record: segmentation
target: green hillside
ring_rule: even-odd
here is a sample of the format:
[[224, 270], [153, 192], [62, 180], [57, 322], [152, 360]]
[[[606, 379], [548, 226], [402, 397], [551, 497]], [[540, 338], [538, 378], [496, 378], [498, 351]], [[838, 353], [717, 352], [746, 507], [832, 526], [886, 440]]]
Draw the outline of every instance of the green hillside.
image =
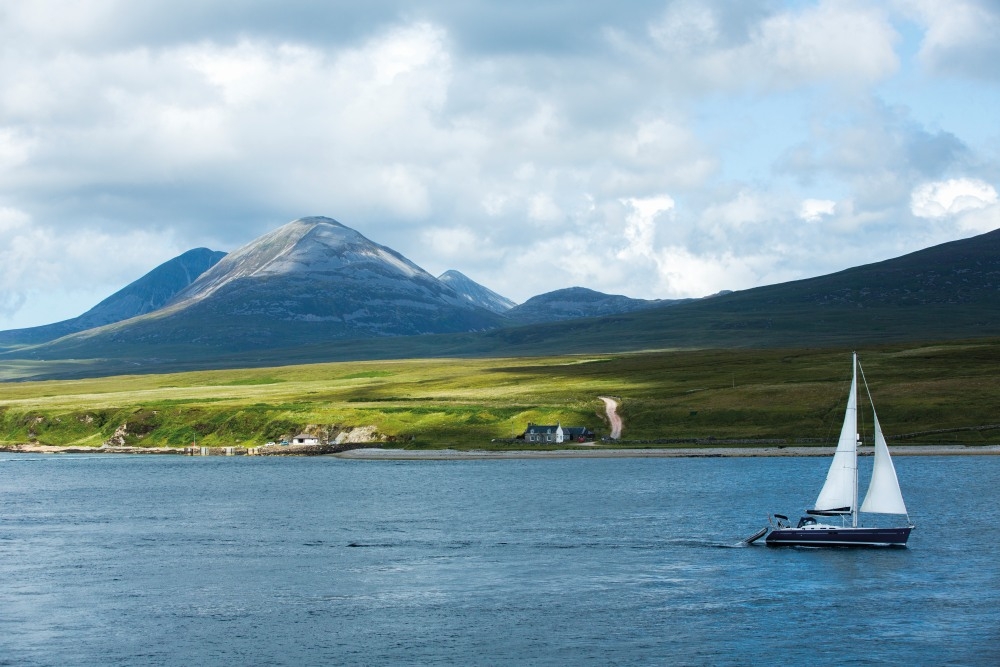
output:
[[[783, 439], [790, 443], [824, 443], [837, 436], [850, 375], [850, 351], [846, 349], [732, 349], [520, 358], [403, 360], [331, 363], [260, 369], [228, 370], [5, 384], [0, 399], [0, 442], [98, 446], [126, 423], [128, 444], [182, 446], [195, 440], [204, 445], [256, 445], [309, 428], [315, 432], [372, 426], [396, 447], [505, 447], [490, 440], [510, 438], [529, 422], [589, 426], [606, 435], [601, 394], [620, 397], [626, 440], [681, 439]], [[1000, 444], [996, 407], [1000, 402], [1000, 339], [971, 342], [930, 345], [894, 345], [858, 350], [885, 430], [895, 442]]]

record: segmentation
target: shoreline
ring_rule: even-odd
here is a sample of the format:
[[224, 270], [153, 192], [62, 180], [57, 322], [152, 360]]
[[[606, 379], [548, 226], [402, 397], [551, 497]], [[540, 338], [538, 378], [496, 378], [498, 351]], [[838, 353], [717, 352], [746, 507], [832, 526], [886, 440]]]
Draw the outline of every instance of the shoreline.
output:
[[[721, 447], [657, 449], [614, 449], [518, 450], [505, 451], [444, 449], [438, 450], [400, 450], [376, 448], [361, 448], [329, 455], [344, 459], [361, 460], [393, 460], [398, 461], [441, 460], [543, 459], [596, 458], [730, 458], [779, 457], [828, 457], [833, 455], [836, 447], [787, 447]], [[911, 445], [889, 448], [893, 456], [945, 456], [1000, 455], [1000, 446], [966, 446], [962, 445], [926, 446]], [[867, 456], [872, 455], [872, 447], [861, 447], [858, 455]]]
[[[282, 456], [329, 456], [351, 460], [386, 461], [485, 460], [524, 459], [675, 458], [831, 457], [835, 450], [833, 446], [780, 446], [645, 448], [596, 449], [582, 446], [570, 449], [550, 450], [475, 450], [439, 449], [415, 450], [368, 447], [354, 448], [339, 452], [285, 451]], [[0, 446], [0, 453], [21, 454], [81, 454], [186, 455], [185, 449], [162, 447], [123, 447], [91, 448], [85, 447], [21, 444]], [[963, 456], [1000, 455], [1000, 445], [969, 446], [963, 445], [902, 445], [889, 448], [893, 456]], [[871, 456], [872, 447], [861, 447], [858, 451], [860, 456]]]

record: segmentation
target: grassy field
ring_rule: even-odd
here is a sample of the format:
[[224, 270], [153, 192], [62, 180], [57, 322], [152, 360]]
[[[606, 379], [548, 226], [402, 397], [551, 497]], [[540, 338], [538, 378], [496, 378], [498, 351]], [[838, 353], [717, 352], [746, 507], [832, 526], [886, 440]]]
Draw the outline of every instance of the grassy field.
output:
[[[783, 439], [790, 443], [828, 444], [838, 434], [850, 376], [850, 351], [733, 349], [498, 359], [445, 359], [333, 363], [246, 370], [226, 370], [74, 380], [0, 384], [0, 443], [36, 442], [55, 445], [98, 446], [126, 424], [126, 444], [152, 446], [208, 445], [258, 445], [306, 430], [321, 433], [371, 425], [395, 446], [476, 448], [513, 446], [490, 443], [522, 432], [528, 422], [589, 426], [601, 434], [608, 433], [600, 395], [618, 396], [625, 425], [623, 440], [690, 439]], [[884, 430], [896, 443], [1000, 444], [1000, 413], [1000, 340], [959, 343], [885, 346], [859, 352]]]

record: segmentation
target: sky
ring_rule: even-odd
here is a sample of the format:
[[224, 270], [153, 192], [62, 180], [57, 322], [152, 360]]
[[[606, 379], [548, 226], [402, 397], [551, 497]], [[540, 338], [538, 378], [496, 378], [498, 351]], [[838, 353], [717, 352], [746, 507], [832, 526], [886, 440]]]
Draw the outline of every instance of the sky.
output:
[[435, 275], [454, 268], [516, 302], [574, 285], [637, 298], [695, 297], [825, 274], [1000, 228], [1000, 0], [788, 0], [629, 0], [615, 3], [573, 0], [280, 0], [0, 0], [0, 330], [70, 319], [188, 248], [230, 251], [300, 216], [326, 215], [401, 253]]

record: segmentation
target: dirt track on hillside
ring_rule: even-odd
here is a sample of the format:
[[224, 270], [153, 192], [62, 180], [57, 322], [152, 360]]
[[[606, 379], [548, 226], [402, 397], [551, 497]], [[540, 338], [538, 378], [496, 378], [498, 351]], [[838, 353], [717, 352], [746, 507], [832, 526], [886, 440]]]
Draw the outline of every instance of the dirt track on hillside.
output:
[[620, 417], [617, 412], [617, 408], [618, 404], [616, 400], [612, 398], [603, 396], [599, 397], [605, 404], [607, 417], [611, 426], [611, 431], [610, 438], [615, 440], [620, 439], [623, 425]]

